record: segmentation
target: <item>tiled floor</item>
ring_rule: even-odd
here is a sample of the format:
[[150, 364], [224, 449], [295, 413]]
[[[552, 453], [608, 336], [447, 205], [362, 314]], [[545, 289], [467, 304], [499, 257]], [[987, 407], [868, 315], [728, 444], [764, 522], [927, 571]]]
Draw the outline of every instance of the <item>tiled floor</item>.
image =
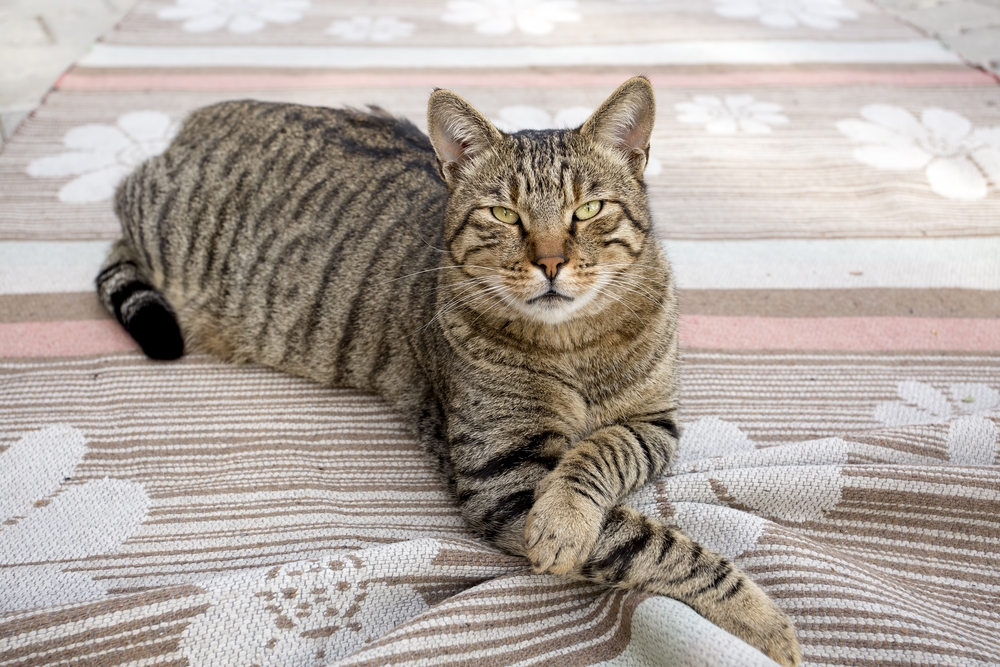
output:
[[[0, 0], [0, 141], [0, 146], [13, 133], [19, 123], [39, 102], [61, 73], [83, 54], [94, 40], [109, 29], [135, 4], [136, 0]], [[881, 7], [945, 43], [971, 63], [1000, 73], [1000, 0], [873, 0]]]
[[37, 105], [62, 72], [83, 54], [94, 40], [113, 26], [134, 4], [136, 0], [0, 0], [0, 144], [9, 137], [23, 118]]
[[875, 3], [921, 30], [939, 39], [971, 63], [991, 70], [995, 73], [1000, 72], [1000, 0], [875, 0]]

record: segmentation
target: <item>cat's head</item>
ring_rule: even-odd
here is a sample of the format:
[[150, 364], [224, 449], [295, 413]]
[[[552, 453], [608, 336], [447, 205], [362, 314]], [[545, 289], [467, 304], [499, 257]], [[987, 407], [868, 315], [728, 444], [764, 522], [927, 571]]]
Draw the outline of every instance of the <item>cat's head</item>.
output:
[[580, 128], [565, 130], [526, 130], [512, 134], [501, 132], [477, 110], [451, 91], [437, 90], [431, 95], [427, 123], [441, 174], [451, 191], [444, 232], [445, 245], [466, 279], [456, 295], [474, 308], [506, 307], [532, 321], [557, 324], [610, 307], [650, 287], [638, 284], [631, 270], [649, 261], [651, 243], [655, 243], [642, 178], [647, 162], [655, 112], [654, 94], [647, 79], [638, 76], [621, 85]]

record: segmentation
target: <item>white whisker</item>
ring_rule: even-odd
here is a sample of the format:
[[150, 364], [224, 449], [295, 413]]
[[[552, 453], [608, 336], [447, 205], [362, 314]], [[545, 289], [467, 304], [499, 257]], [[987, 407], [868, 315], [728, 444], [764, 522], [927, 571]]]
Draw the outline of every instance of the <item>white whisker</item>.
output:
[[637, 294], [662, 307], [663, 303], [655, 297], [660, 296], [649, 290], [643, 285], [641, 283], [628, 280], [625, 276], [620, 276], [616, 283], [631, 292]]

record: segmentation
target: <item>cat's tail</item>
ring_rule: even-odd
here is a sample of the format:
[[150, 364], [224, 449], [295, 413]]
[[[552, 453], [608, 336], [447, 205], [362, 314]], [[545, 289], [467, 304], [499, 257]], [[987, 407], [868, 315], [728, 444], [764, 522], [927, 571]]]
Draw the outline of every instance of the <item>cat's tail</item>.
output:
[[150, 358], [160, 360], [178, 359], [184, 353], [184, 342], [175, 313], [165, 298], [142, 272], [134, 250], [125, 237], [114, 243], [96, 281], [99, 297], [111, 314], [116, 318]]

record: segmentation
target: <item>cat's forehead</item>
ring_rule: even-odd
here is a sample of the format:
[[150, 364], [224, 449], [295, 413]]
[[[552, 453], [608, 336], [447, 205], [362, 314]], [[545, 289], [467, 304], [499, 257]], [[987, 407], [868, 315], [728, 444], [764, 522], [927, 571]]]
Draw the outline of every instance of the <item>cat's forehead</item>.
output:
[[540, 205], [575, 199], [582, 191], [594, 188], [600, 172], [581, 148], [580, 136], [571, 130], [522, 130], [516, 133], [507, 135], [505, 143], [498, 156], [504, 165], [501, 171], [504, 185], [516, 203]]
[[559, 156], [567, 156], [575, 152], [574, 149], [573, 132], [569, 130], [550, 130], [525, 129], [514, 133], [506, 135], [503, 152], [509, 157], [516, 159], [537, 159], [542, 160]]

